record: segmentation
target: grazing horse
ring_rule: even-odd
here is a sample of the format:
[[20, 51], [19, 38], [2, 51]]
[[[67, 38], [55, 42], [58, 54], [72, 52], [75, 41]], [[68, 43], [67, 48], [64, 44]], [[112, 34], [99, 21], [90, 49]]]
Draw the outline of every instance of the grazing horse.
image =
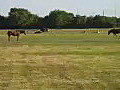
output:
[[17, 41], [18, 41], [20, 34], [20, 32], [16, 31], [8, 31], [7, 33], [8, 37], [8, 41], [10, 41], [10, 36], [12, 35], [13, 36], [17, 36]]
[[24, 33], [26, 36], [25, 30], [15, 30], [21, 33], [20, 34]]
[[117, 35], [115, 35], [120, 33], [120, 29], [112, 29], [108, 31], [108, 35], [111, 33], [115, 34], [113, 35], [117, 37]]

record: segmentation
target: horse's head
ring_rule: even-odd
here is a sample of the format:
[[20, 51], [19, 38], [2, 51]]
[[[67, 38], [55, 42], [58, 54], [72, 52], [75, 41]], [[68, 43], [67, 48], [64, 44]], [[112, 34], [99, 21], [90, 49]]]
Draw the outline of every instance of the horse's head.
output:
[[9, 36], [13, 33], [10, 31], [8, 31], [7, 34]]
[[108, 31], [108, 35], [111, 33], [115, 34], [115, 29], [112, 29]]
[[108, 32], [108, 36], [111, 32], [111, 31], [110, 29]]

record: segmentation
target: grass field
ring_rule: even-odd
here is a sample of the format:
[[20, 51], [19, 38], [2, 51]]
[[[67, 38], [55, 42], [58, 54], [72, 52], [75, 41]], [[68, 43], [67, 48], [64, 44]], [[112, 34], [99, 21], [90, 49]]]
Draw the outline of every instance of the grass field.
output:
[[0, 31], [0, 90], [120, 90], [120, 41], [117, 37], [113, 37], [112, 35], [108, 36], [107, 33], [98, 34], [96, 33], [83, 33], [78, 30], [73, 31], [59, 30], [51, 30], [51, 31], [39, 34], [35, 34], [21, 35], [20, 37], [20, 41], [16, 43], [16, 37], [12, 37], [10, 42], [7, 41], [7, 37], [6, 33], [7, 31], [3, 30], [5, 31]]

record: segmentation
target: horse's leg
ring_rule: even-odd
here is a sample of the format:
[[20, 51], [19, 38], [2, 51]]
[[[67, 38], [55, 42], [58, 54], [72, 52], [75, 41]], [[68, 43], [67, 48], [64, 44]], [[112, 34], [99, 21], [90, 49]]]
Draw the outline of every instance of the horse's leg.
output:
[[18, 43], [19, 36], [17, 36], [17, 41]]
[[114, 36], [116, 36], [117, 38], [117, 36], [114, 32]]
[[8, 41], [10, 41], [10, 36], [8, 36]]
[[114, 36], [119, 37], [117, 35]]
[[118, 33], [118, 39], [120, 39], [120, 35]]

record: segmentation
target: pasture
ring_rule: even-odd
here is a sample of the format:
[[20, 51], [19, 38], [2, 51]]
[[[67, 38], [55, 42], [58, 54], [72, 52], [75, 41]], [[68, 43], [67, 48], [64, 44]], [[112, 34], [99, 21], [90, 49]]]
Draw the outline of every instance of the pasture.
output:
[[107, 35], [107, 31], [103, 31], [102, 33], [98, 34], [95, 32], [97, 31], [84, 33], [82, 31], [78, 30], [50, 30], [49, 32], [45, 32], [40, 34], [33, 34], [21, 35], [18, 43], [16, 40], [16, 37], [12, 37], [10, 42], [7, 41], [7, 34], [6, 36], [7, 31], [1, 29], [0, 34], [0, 90], [119, 90], [120, 88], [120, 39], [117, 38], [119, 37], [113, 37], [112, 34], [109, 36]]

